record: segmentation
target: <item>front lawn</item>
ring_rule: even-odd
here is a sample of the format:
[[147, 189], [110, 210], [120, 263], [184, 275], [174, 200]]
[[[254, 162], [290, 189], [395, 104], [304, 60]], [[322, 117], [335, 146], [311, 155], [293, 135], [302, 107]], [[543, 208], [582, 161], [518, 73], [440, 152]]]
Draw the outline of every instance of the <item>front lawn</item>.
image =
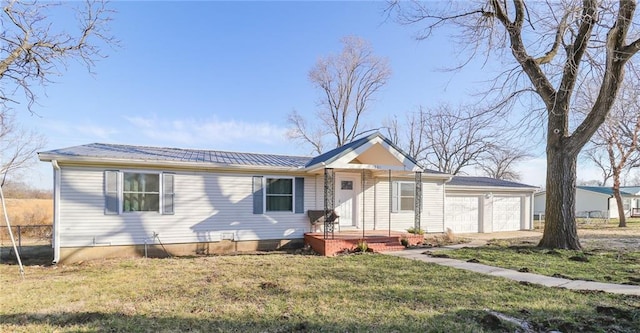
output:
[[[595, 240], [584, 240], [585, 247], [584, 251], [559, 250], [552, 250], [535, 247], [535, 242], [524, 242], [517, 240], [496, 240], [489, 242], [487, 246], [449, 251], [445, 253], [448, 257], [463, 260], [473, 260], [483, 264], [550, 276], [563, 277], [569, 279], [640, 285], [640, 251], [633, 248], [614, 248], [608, 244], [623, 241], [604, 238]], [[628, 241], [637, 243], [637, 239], [632, 239]]]
[[92, 261], [76, 265], [55, 267], [27, 266], [25, 281], [21, 280], [15, 265], [0, 265], [2, 296], [0, 311], [0, 332], [183, 332], [497, 332], [516, 331], [516, 327], [502, 316], [524, 321], [532, 331], [552, 331], [572, 332], [591, 331], [628, 332], [640, 328], [640, 298], [593, 292], [577, 292], [520, 283], [426, 263], [377, 254], [351, 255], [330, 258], [304, 255], [271, 254], [165, 259], [136, 259]]

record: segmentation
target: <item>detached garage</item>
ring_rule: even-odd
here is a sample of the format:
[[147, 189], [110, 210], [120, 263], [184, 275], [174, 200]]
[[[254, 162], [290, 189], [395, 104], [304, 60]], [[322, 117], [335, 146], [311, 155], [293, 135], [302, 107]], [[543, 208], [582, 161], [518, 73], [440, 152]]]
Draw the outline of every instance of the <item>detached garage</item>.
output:
[[485, 177], [472, 177], [454, 176], [445, 186], [445, 209], [444, 230], [448, 228], [457, 233], [488, 233], [492, 232], [526, 230], [532, 229], [533, 195], [537, 188], [528, 185]]

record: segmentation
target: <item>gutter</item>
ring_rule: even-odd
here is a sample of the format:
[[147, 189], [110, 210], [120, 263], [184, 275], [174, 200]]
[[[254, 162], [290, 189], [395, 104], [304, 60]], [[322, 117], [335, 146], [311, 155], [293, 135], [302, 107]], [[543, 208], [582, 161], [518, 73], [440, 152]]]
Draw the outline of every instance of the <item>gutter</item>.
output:
[[169, 167], [176, 169], [205, 170], [210, 169], [235, 171], [266, 170], [284, 172], [299, 172], [303, 171], [298, 166], [286, 167], [270, 166], [248, 165], [237, 165], [214, 163], [195, 162], [173, 161], [144, 160], [138, 159], [122, 159], [108, 158], [86, 157], [72, 157], [64, 156], [64, 159], [59, 159], [60, 156], [44, 154], [38, 156], [40, 161], [52, 161], [56, 160], [66, 165], [93, 166], [117, 165], [120, 166], [139, 166], [163, 168]]
[[54, 252], [53, 264], [57, 264], [60, 259], [60, 196], [60, 191], [61, 169], [58, 164], [57, 160], [53, 159], [51, 161], [54, 171], [54, 189], [53, 198], [54, 202], [53, 229], [53, 235], [52, 244]]

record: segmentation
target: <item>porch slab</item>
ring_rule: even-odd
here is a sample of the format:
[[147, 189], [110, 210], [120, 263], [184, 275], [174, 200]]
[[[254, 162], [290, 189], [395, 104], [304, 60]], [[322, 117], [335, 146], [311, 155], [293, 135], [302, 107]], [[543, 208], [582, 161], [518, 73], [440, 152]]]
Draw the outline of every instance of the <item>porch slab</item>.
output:
[[400, 251], [405, 249], [400, 240], [406, 239], [409, 245], [421, 244], [424, 240], [424, 235], [418, 235], [402, 232], [381, 230], [373, 231], [366, 231], [363, 236], [362, 231], [353, 230], [355, 231], [344, 231], [338, 232], [328, 235], [327, 239], [324, 238], [324, 233], [311, 232], [304, 235], [305, 244], [309, 245], [316, 252], [324, 256], [333, 256], [339, 253], [347, 251], [353, 251], [357, 247], [359, 242], [366, 241], [368, 248], [375, 252], [379, 252]]

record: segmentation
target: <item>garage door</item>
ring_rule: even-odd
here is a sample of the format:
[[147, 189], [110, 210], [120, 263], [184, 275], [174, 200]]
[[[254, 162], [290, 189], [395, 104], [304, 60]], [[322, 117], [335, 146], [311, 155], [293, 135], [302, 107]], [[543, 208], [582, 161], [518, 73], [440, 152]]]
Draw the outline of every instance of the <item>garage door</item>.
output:
[[521, 197], [493, 197], [493, 232], [502, 231], [510, 231], [521, 230]]
[[446, 197], [445, 214], [445, 229], [449, 228], [456, 233], [475, 233], [479, 232], [479, 197]]

